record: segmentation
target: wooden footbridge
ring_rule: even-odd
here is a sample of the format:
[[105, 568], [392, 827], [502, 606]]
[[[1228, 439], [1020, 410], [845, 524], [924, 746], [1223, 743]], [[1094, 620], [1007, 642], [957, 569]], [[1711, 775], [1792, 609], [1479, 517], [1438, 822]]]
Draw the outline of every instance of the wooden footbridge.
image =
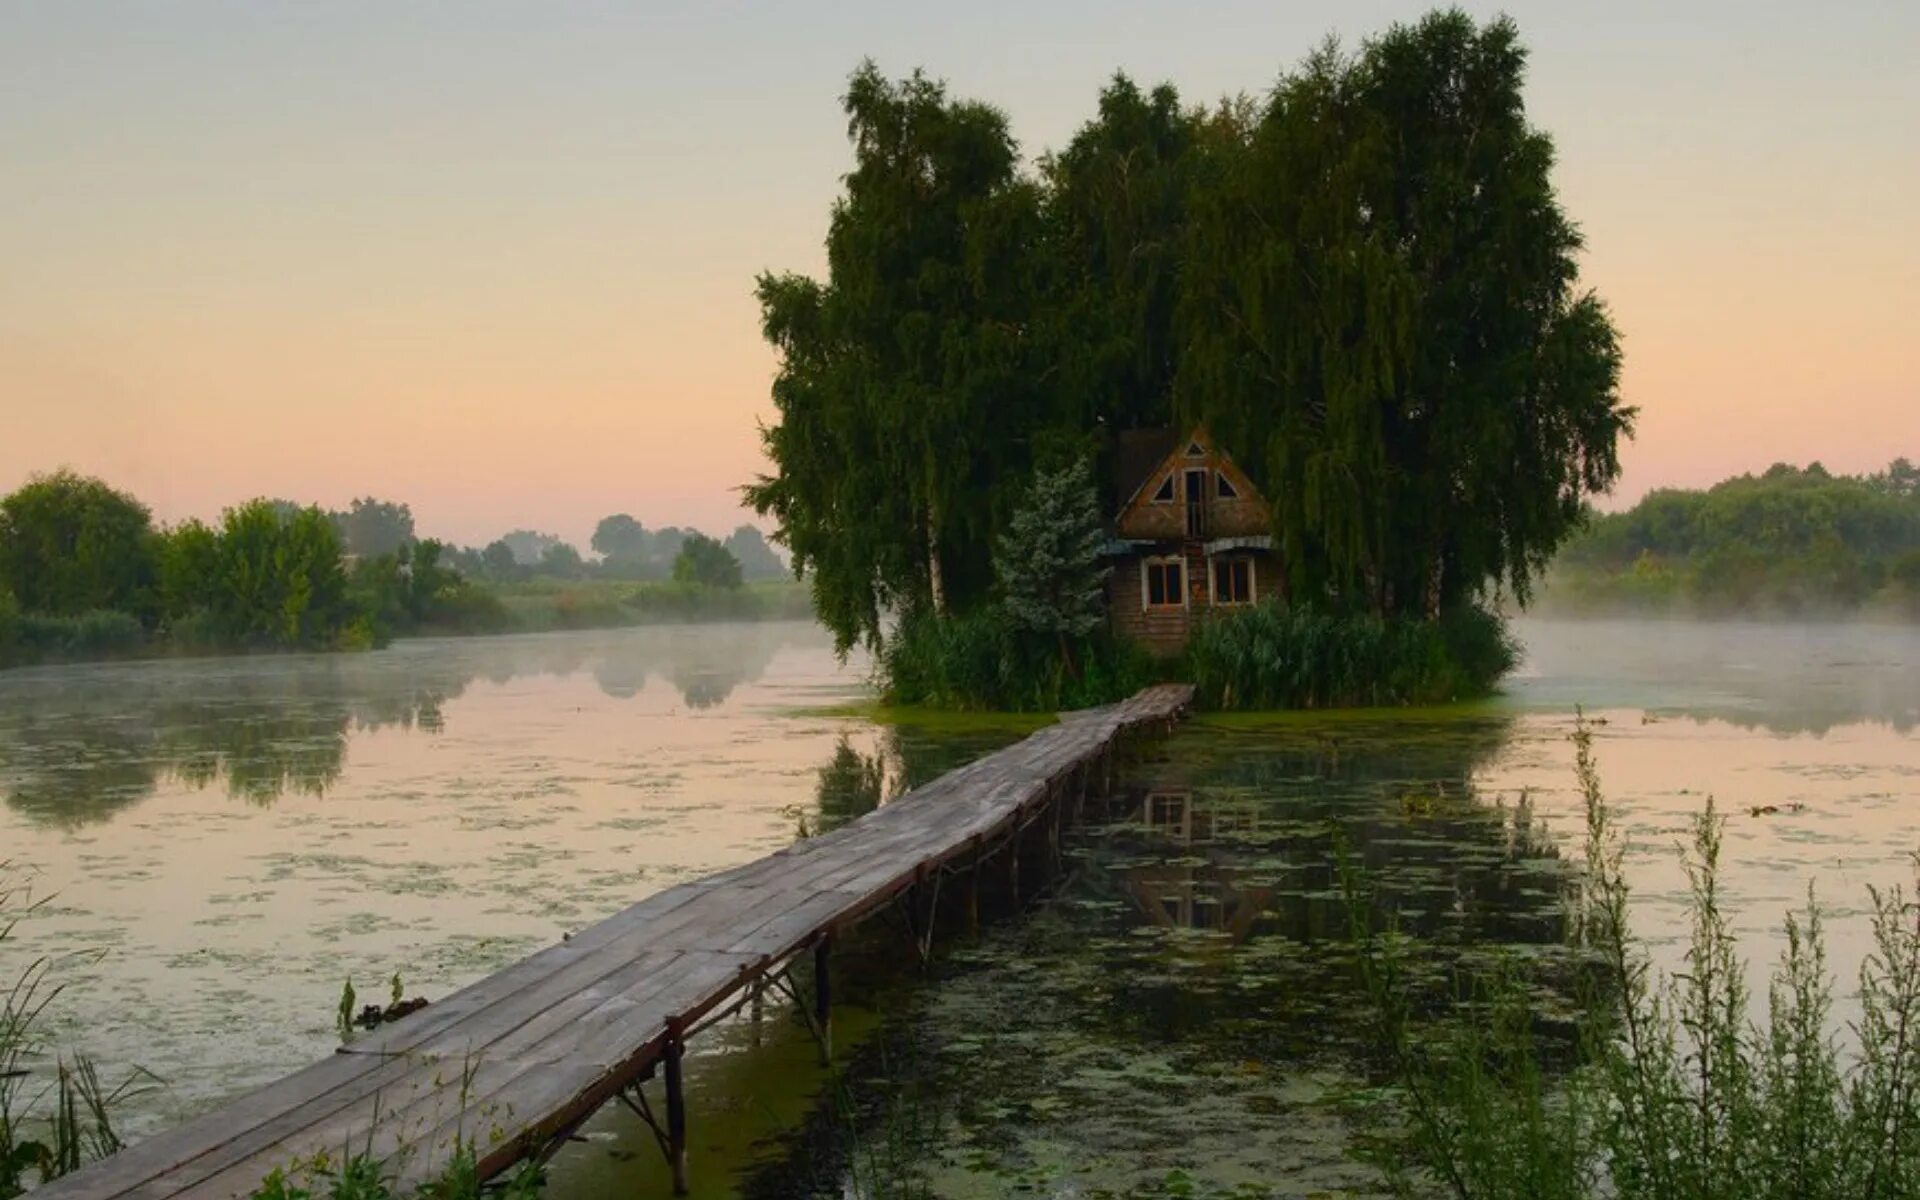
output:
[[[1017, 894], [1021, 842], [1044, 835], [1052, 846], [1072, 804], [1107, 786], [1118, 739], [1141, 727], [1168, 727], [1186, 710], [1192, 689], [1163, 684], [1114, 706], [1063, 715], [1061, 722], [912, 791], [831, 833], [646, 899], [306, 1068], [35, 1192], [39, 1200], [245, 1197], [273, 1170], [351, 1151], [375, 1155], [403, 1186], [434, 1178], [460, 1145], [472, 1147], [484, 1179], [524, 1159], [549, 1156], [604, 1104], [617, 1098], [642, 1115], [670, 1159], [677, 1192], [685, 1188], [686, 1124], [681, 1062], [687, 1038], [776, 988], [798, 1002], [826, 1055], [831, 1049], [831, 948], [836, 934], [882, 910], [898, 905], [922, 956], [931, 950], [933, 917], [943, 879], [959, 879], [969, 920], [977, 921], [979, 869], [1003, 855]], [[658, 1117], [643, 1084], [662, 1075], [663, 1109]], [[805, 996], [798, 966], [811, 960], [812, 996]]]

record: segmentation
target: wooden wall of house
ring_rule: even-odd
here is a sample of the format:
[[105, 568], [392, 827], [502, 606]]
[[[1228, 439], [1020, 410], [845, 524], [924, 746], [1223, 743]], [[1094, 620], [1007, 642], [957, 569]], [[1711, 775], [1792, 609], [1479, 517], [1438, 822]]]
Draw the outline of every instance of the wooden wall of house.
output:
[[[1176, 654], [1184, 648], [1193, 623], [1210, 611], [1207, 598], [1211, 593], [1211, 581], [1197, 573], [1194, 563], [1207, 560], [1190, 557], [1186, 577], [1189, 588], [1189, 606], [1143, 608], [1140, 556], [1115, 559], [1107, 588], [1111, 621], [1116, 632], [1140, 643], [1156, 654]], [[1252, 560], [1255, 600], [1262, 602], [1275, 597], [1280, 586], [1279, 561], [1271, 553], [1260, 551], [1240, 551]]]
[[1139, 643], [1155, 654], [1177, 654], [1185, 647], [1190, 627], [1188, 609], [1176, 607], [1145, 609], [1142, 603], [1140, 560], [1136, 558], [1118, 559], [1108, 582], [1109, 609], [1114, 629], [1121, 635]]

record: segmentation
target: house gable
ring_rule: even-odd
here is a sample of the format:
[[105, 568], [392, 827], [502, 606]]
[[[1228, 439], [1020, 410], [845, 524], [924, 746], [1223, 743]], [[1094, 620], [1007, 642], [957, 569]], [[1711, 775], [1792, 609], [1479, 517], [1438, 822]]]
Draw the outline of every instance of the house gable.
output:
[[1269, 531], [1270, 518], [1266, 503], [1248, 477], [1201, 427], [1171, 442], [1171, 447], [1150, 470], [1141, 473], [1130, 494], [1124, 497], [1113, 522], [1116, 535], [1123, 539], [1145, 541], [1183, 540], [1189, 537], [1188, 512], [1188, 472], [1202, 472], [1198, 486], [1205, 509], [1204, 527], [1209, 537], [1266, 535]]

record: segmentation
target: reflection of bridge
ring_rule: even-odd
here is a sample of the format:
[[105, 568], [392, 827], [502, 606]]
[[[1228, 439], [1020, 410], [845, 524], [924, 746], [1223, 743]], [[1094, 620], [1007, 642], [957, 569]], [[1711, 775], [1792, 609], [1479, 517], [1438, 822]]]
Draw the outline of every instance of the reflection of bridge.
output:
[[[1116, 743], [1134, 729], [1168, 725], [1185, 710], [1192, 689], [1170, 685], [1145, 690], [1122, 704], [1076, 714], [919, 788], [840, 828], [746, 865], [668, 890], [473, 985], [324, 1061], [39, 1190], [42, 1200], [246, 1196], [273, 1170], [349, 1148], [375, 1156], [405, 1186], [437, 1177], [465, 1141], [485, 1179], [524, 1158], [549, 1155], [605, 1102], [620, 1097], [651, 1125], [685, 1190], [686, 1126], [681, 1063], [687, 1038], [775, 986], [801, 1002], [796, 967], [812, 962], [813, 996], [800, 1009], [830, 1052], [830, 948], [836, 933], [897, 904], [922, 955], [929, 951], [941, 880], [958, 875], [974, 913], [981, 866], [1003, 852], [1014, 881], [1028, 831], [1043, 832], [1053, 847], [1067, 810], [1108, 779]], [[665, 1111], [657, 1121], [642, 1083], [663, 1073]]]

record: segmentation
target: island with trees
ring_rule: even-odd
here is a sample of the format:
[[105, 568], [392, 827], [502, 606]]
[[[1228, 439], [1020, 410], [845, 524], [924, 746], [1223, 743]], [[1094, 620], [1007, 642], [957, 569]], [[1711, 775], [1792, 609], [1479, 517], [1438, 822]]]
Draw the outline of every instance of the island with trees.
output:
[[[765, 334], [780, 356], [765, 444], [773, 468], [747, 490], [808, 579], [817, 611], [844, 650], [862, 642], [879, 652], [883, 688], [896, 702], [1043, 709], [1110, 699], [1149, 675], [1186, 674], [1218, 706], [1427, 702], [1487, 691], [1514, 660], [1493, 601], [1529, 601], [1537, 578], [1619, 472], [1617, 446], [1635, 417], [1619, 396], [1620, 341], [1601, 300], [1578, 284], [1579, 231], [1554, 195], [1552, 140], [1527, 120], [1522, 93], [1526, 56], [1512, 23], [1446, 11], [1394, 28], [1347, 54], [1329, 45], [1284, 76], [1268, 96], [1193, 108], [1167, 83], [1147, 90], [1117, 75], [1072, 141], [1027, 170], [1006, 115], [919, 73], [891, 80], [870, 62], [852, 74], [844, 100], [854, 160], [828, 225], [826, 278], [770, 273], [758, 282]], [[1115, 462], [1129, 433], [1206, 428], [1268, 501], [1276, 585], [1261, 602], [1226, 606], [1198, 621], [1176, 661], [1155, 658], [1096, 614], [1106, 515], [1118, 510]], [[1144, 603], [1201, 595], [1197, 569], [1169, 566]]]

